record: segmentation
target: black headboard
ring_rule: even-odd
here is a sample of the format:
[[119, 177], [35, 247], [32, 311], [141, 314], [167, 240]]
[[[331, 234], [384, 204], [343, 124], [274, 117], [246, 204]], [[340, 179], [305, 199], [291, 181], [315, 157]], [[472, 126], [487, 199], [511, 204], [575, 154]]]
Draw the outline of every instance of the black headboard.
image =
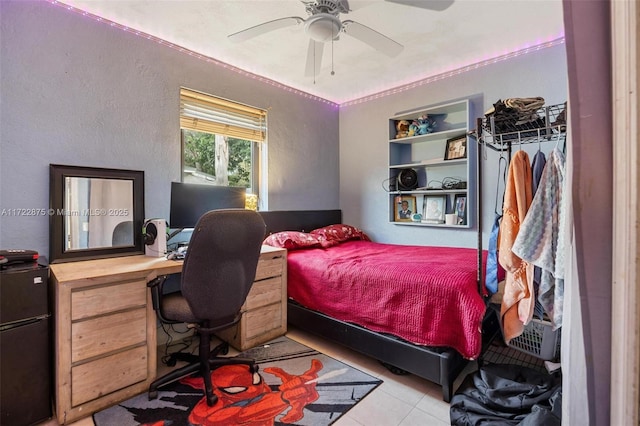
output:
[[285, 210], [281, 211], [263, 211], [259, 212], [262, 216], [267, 228], [267, 235], [277, 232], [289, 230], [308, 232], [321, 227], [329, 225], [342, 223], [342, 215], [341, 210]]

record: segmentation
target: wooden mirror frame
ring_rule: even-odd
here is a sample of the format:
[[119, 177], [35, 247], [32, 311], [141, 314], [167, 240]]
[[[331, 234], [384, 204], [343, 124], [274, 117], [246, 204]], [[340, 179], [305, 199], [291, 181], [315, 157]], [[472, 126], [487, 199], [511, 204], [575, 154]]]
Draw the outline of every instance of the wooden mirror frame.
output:
[[[142, 234], [142, 230], [144, 219], [144, 172], [131, 170], [100, 168], [50, 164], [50, 201], [49, 220], [50, 236], [49, 245], [49, 263], [55, 263], [102, 258], [144, 254], [144, 244]], [[65, 207], [65, 181], [66, 177], [72, 177], [129, 180], [133, 182], [133, 245], [110, 247], [106, 247], [75, 249], [65, 249], [64, 211]]]

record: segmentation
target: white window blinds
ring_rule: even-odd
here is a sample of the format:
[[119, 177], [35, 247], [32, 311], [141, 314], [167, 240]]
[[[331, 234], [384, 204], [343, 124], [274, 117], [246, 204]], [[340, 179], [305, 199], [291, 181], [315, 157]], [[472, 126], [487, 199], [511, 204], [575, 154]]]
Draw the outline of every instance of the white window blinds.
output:
[[188, 89], [180, 88], [180, 128], [191, 130], [228, 136], [240, 139], [261, 142], [266, 141], [266, 111]]

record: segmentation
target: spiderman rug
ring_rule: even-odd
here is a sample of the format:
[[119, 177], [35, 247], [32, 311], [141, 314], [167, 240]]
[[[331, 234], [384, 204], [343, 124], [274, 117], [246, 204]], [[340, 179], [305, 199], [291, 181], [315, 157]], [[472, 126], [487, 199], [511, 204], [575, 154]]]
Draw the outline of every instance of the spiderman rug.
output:
[[285, 337], [280, 337], [264, 345], [246, 351], [239, 356], [254, 358], [259, 366], [258, 375], [251, 374], [247, 366], [240, 365], [224, 366], [212, 371], [212, 382], [219, 401], [210, 408], [203, 396], [203, 380], [196, 376], [188, 377], [161, 388], [157, 399], [150, 401], [146, 393], [94, 414], [93, 418], [96, 426], [152, 426], [287, 425], [330, 425], [383, 382], [374, 377]]

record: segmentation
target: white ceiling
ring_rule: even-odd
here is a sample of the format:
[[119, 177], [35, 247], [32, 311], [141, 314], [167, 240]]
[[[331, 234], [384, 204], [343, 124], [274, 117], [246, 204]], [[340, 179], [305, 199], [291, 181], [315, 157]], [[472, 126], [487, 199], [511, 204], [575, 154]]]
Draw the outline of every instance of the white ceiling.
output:
[[392, 59], [348, 34], [341, 34], [337, 41], [326, 43], [320, 73], [314, 77], [304, 76], [309, 38], [301, 24], [275, 30], [240, 43], [228, 41], [228, 35], [267, 21], [294, 16], [308, 19], [304, 4], [297, 0], [61, 0], [66, 4], [98, 16], [119, 25], [128, 27], [276, 82], [339, 104], [350, 101], [527, 48], [560, 39], [564, 36], [562, 14], [562, 0], [456, 0], [445, 11], [435, 11], [379, 0], [348, 0], [350, 11], [339, 16], [341, 20], [352, 20], [372, 28], [404, 46], [400, 54]]

